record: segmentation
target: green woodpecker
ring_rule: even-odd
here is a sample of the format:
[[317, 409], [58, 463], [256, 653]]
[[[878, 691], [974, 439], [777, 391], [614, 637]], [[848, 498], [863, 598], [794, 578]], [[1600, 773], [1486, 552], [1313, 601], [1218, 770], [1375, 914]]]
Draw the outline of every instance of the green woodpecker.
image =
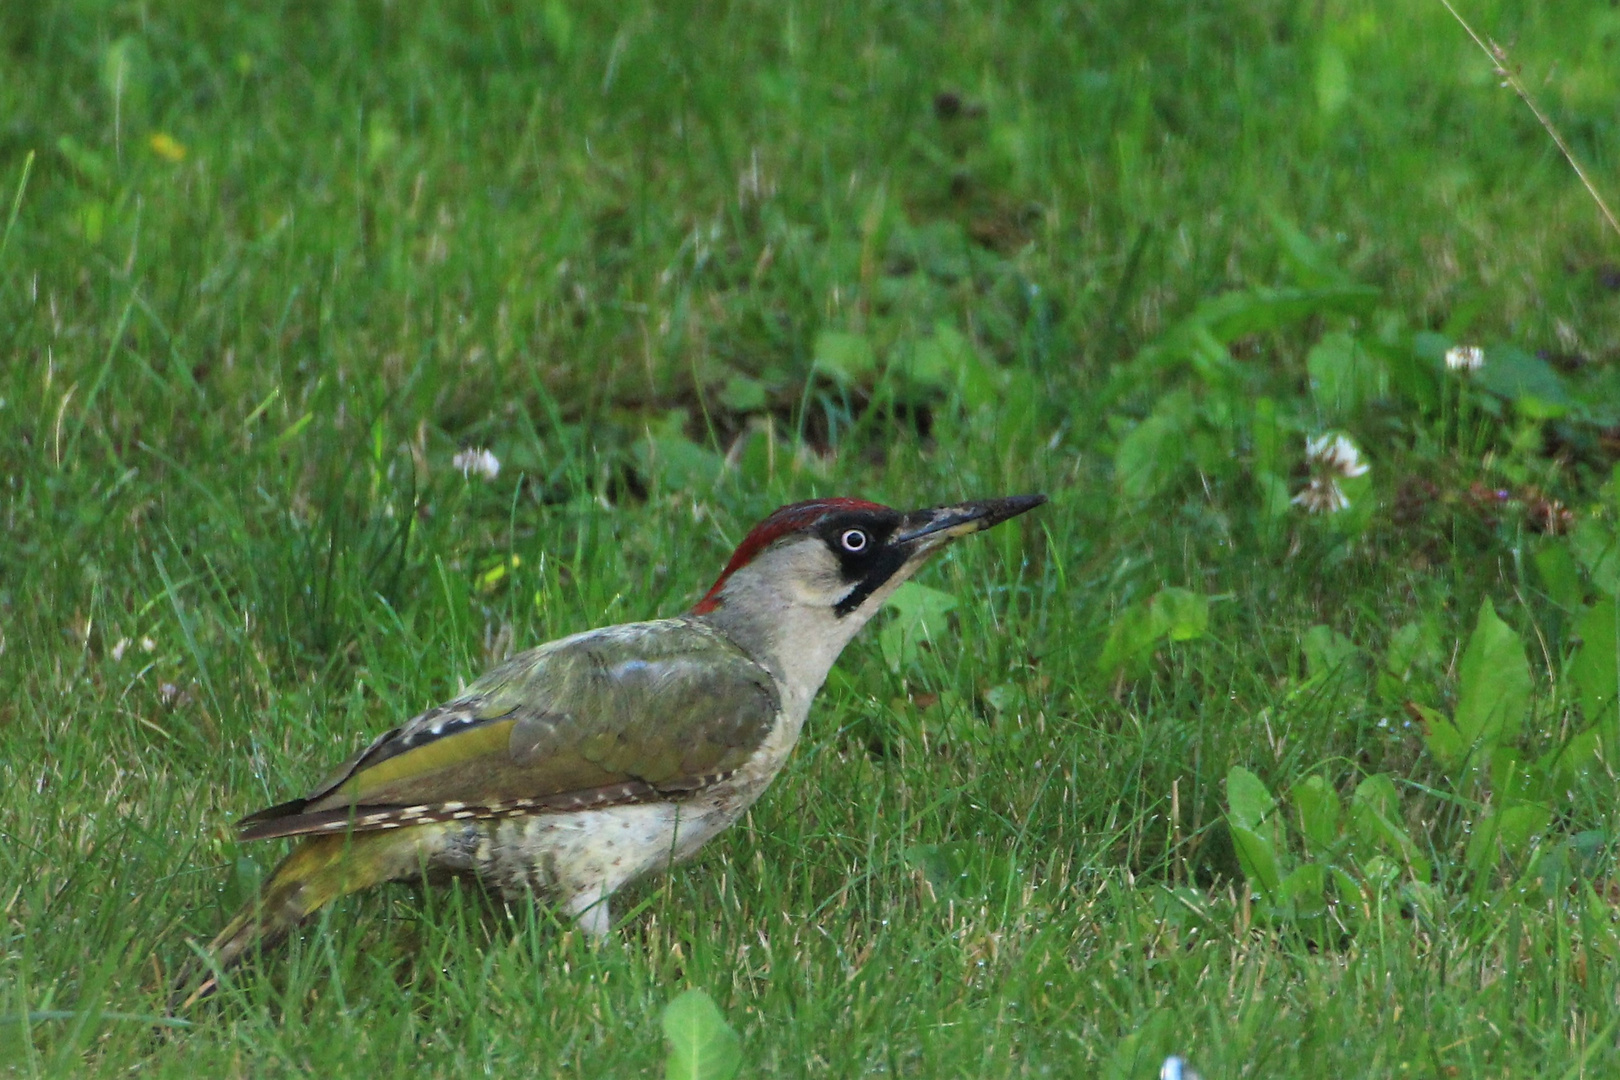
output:
[[1044, 503], [1044, 495], [1028, 495], [904, 512], [846, 497], [782, 506], [746, 535], [709, 591], [683, 616], [583, 632], [513, 656], [470, 685], [460, 696], [378, 737], [308, 795], [252, 814], [238, 824], [242, 840], [294, 837], [302, 841], [269, 877], [261, 892], [207, 947], [207, 973], [183, 975], [176, 997], [183, 1007], [216, 990], [218, 976], [252, 949], [278, 941], [319, 908], [339, 897], [385, 881], [469, 875], [508, 896], [533, 894], [555, 903], [593, 937], [610, 928], [609, 897], [626, 883], [689, 856], [746, 811], [779, 771], [798, 738], [812, 700], [844, 646], [928, 557], [954, 539], [992, 526]]

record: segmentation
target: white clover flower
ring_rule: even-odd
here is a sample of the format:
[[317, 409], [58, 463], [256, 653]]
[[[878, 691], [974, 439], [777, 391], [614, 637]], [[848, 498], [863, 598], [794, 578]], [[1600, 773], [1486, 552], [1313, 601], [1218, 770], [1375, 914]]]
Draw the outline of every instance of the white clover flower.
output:
[[1291, 499], [1291, 503], [1311, 513], [1329, 514], [1347, 509], [1351, 503], [1339, 484], [1339, 480], [1362, 476], [1369, 471], [1369, 466], [1362, 462], [1358, 448], [1343, 434], [1329, 432], [1307, 439], [1306, 458], [1312, 476], [1306, 486]]
[[1348, 478], [1357, 477], [1366, 473], [1369, 467], [1361, 462], [1358, 448], [1343, 434], [1327, 433], [1307, 441], [1306, 456], [1313, 469], [1327, 471]]
[[154, 651], [156, 646], [152, 638], [148, 636], [142, 636], [137, 643], [128, 637], [118, 639], [109, 652], [111, 659], [116, 662], [121, 661], [131, 646], [136, 644], [144, 653], [150, 653]]
[[452, 459], [452, 465], [463, 472], [464, 477], [476, 474], [485, 481], [494, 481], [498, 476], [502, 465], [492, 452], [485, 448], [470, 448], [458, 452]]
[[1322, 514], [1339, 512], [1349, 507], [1349, 500], [1332, 477], [1315, 477], [1308, 482], [1307, 486], [1290, 500], [1292, 504], [1300, 506], [1308, 512]]
[[1447, 370], [1458, 371], [1469, 374], [1479, 371], [1484, 363], [1484, 354], [1482, 348], [1474, 346], [1457, 345], [1447, 350], [1444, 357]]

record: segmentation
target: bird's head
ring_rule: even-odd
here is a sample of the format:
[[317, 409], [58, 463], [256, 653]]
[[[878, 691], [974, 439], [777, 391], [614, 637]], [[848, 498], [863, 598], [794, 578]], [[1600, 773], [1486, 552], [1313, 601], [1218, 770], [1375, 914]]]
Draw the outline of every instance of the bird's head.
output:
[[1022, 495], [903, 512], [860, 499], [832, 498], [795, 503], [778, 509], [747, 534], [712, 587], [691, 612], [714, 623], [784, 678], [801, 669], [813, 692], [844, 645], [927, 558], [957, 538], [986, 529], [1046, 502], [1045, 495]]

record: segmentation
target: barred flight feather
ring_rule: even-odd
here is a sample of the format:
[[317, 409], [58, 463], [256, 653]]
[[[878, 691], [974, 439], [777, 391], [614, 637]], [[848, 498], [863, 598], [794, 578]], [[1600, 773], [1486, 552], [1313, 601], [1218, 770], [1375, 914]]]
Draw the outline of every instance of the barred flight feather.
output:
[[481, 806], [458, 802], [413, 805], [405, 807], [358, 807], [305, 813], [264, 820], [250, 820], [241, 822], [240, 839], [249, 840], [351, 831], [362, 832], [391, 829], [430, 823], [515, 818], [539, 814], [587, 810], [676, 798], [686, 798], [733, 775], [731, 771], [704, 776], [672, 790], [661, 790], [643, 781], [632, 780], [596, 788], [535, 798], [512, 799]]

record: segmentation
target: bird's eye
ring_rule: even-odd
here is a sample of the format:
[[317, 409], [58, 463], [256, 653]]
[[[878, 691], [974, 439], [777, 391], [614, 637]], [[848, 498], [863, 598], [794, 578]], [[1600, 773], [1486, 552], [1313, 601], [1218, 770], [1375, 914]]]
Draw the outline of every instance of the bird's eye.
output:
[[853, 553], [857, 553], [866, 549], [869, 543], [869, 536], [861, 529], [848, 529], [841, 534], [840, 543], [844, 550]]

